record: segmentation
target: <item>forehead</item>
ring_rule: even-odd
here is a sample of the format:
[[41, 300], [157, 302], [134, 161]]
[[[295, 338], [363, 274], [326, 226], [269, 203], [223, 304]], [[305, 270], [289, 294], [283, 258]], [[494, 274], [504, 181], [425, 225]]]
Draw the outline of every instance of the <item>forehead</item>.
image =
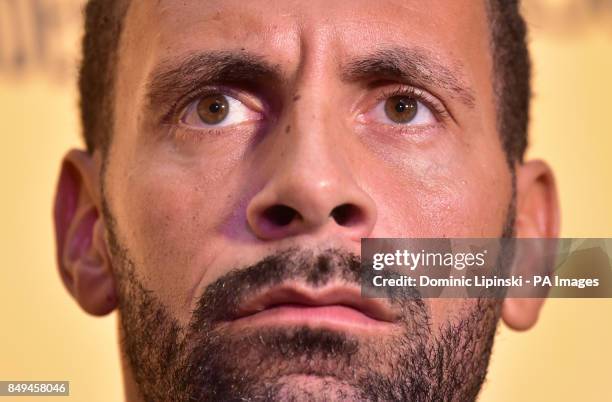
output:
[[[332, 1], [324, 0], [292, 1], [288, 0], [216, 1], [186, 0], [182, 1], [160, 0], [161, 1], [132, 2], [125, 22], [124, 45], [131, 54], [146, 54], [148, 59], [166, 58], [202, 49], [245, 49], [256, 53], [275, 57], [278, 62], [301, 60], [308, 55], [341, 57], [370, 51], [390, 45], [418, 46], [437, 54], [441, 61], [469, 64], [469, 60], [481, 57], [488, 52], [488, 25], [484, 1], [464, 0], [434, 0], [426, 2], [419, 0], [368, 0]], [[146, 60], [138, 56], [139, 63]]]

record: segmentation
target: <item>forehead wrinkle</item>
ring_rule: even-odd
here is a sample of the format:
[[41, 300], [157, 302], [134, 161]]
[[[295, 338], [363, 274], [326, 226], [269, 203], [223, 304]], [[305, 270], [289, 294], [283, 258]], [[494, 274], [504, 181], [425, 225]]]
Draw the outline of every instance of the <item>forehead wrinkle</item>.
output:
[[346, 63], [341, 67], [343, 80], [350, 81], [360, 80], [371, 78], [392, 78], [406, 80], [415, 84], [435, 86], [450, 91], [454, 98], [458, 99], [472, 109], [475, 103], [475, 97], [474, 90], [461, 79], [461, 70], [460, 63], [454, 60], [452, 69], [441, 63], [438, 56], [432, 54], [432, 52], [421, 47], [410, 47], [392, 46], [378, 49], [367, 55], [356, 57]]
[[162, 39], [166, 39], [169, 42], [163, 42], [162, 46], [175, 47], [177, 37], [182, 41], [189, 40], [189, 36], [196, 36], [202, 33], [206, 33], [208, 42], [227, 43], [232, 43], [238, 46], [244, 45], [251, 37], [259, 40], [275, 30], [276, 26], [270, 23], [270, 17], [265, 15], [269, 10], [263, 7], [250, 7], [246, 4], [233, 4], [229, 1], [218, 2], [202, 1], [193, 1], [157, 0], [154, 10], [154, 28], [163, 31]]

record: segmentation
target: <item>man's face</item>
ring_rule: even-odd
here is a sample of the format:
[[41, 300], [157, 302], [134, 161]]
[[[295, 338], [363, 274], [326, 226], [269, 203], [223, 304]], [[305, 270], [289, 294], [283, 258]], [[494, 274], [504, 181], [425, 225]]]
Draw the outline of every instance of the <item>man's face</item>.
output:
[[497, 131], [488, 22], [484, 2], [447, 0], [431, 2], [403, 1], [236, 1], [208, 2], [188, 1], [131, 2], [119, 51], [115, 100], [115, 130], [103, 177], [107, 229], [119, 294], [124, 350], [130, 373], [145, 397], [166, 399], [169, 392], [179, 401], [208, 394], [213, 401], [235, 398], [364, 399], [473, 398], [483, 380], [498, 313], [497, 304], [465, 300], [359, 301], [358, 270], [361, 237], [497, 237], [507, 234], [512, 194], [511, 176]]

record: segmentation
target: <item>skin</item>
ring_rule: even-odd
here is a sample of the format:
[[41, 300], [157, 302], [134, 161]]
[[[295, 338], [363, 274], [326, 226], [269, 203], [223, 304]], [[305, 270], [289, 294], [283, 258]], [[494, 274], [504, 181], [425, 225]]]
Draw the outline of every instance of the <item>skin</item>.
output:
[[[203, 3], [191, 1], [133, 2], [128, 11], [120, 47], [115, 98], [115, 131], [104, 171], [100, 150], [91, 154], [72, 149], [63, 160], [55, 207], [59, 269], [67, 288], [86, 312], [102, 316], [117, 308], [117, 277], [108, 243], [108, 223], [102, 218], [102, 180], [107, 204], [116, 220], [117, 236], [133, 258], [141, 284], [156, 296], [182, 326], [187, 326], [197, 302], [207, 286], [235, 267], [252, 264], [274, 252], [296, 246], [314, 250], [331, 246], [359, 255], [361, 237], [500, 237], [512, 195], [512, 177], [497, 129], [488, 23], [484, 3], [469, 0], [429, 2], [426, 8], [417, 1], [266, 1]], [[197, 52], [230, 51], [259, 57], [280, 71], [283, 79], [251, 88], [241, 85], [231, 86], [237, 99], [245, 101], [251, 119], [211, 131], [177, 122], [159, 123], [169, 103], [149, 101], [150, 81], [158, 70]], [[410, 84], [391, 76], [347, 81], [342, 75], [351, 61], [380, 50], [400, 47], [426, 55], [452, 74], [470, 96], [469, 102], [435, 80], [415, 88], [426, 91], [446, 117], [436, 115], [424, 124], [399, 127], [374, 112], [385, 94]], [[550, 169], [541, 160], [515, 164], [517, 190], [515, 232], [517, 237], [555, 237], [558, 233], [558, 210], [554, 180]], [[503, 302], [502, 318], [511, 328], [528, 329], [535, 323], [543, 301], [536, 299], [512, 299]], [[428, 299], [433, 332], [463, 311], [470, 300]], [[278, 225], [266, 213], [276, 205], [286, 205], [298, 213], [288, 225]], [[330, 216], [334, 208], [350, 203], [349, 224], [340, 224]], [[127, 401], [139, 399], [128, 365], [124, 364]]]

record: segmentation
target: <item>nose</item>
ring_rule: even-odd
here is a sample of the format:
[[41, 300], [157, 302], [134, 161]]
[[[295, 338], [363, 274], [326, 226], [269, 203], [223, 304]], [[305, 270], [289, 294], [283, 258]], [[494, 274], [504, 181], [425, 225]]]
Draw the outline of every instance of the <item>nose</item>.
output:
[[341, 180], [328, 172], [325, 176], [301, 174], [296, 171], [283, 173], [267, 184], [251, 201], [247, 210], [247, 218], [249, 226], [255, 235], [262, 240], [274, 240], [308, 233], [323, 232], [338, 234], [356, 241], [371, 234], [376, 218], [376, 210], [370, 197], [352, 183]]
[[323, 144], [316, 144], [317, 140], [313, 138], [306, 141], [297, 141], [291, 144], [292, 152], [280, 152], [283, 156], [274, 163], [275, 168], [261, 190], [253, 196], [247, 208], [247, 219], [249, 227], [258, 238], [264, 240], [276, 240], [306, 234], [319, 233], [323, 235], [340, 236], [353, 241], [369, 236], [375, 224], [377, 213], [374, 201], [359, 185], [352, 171], [339, 154], [330, 152]]

